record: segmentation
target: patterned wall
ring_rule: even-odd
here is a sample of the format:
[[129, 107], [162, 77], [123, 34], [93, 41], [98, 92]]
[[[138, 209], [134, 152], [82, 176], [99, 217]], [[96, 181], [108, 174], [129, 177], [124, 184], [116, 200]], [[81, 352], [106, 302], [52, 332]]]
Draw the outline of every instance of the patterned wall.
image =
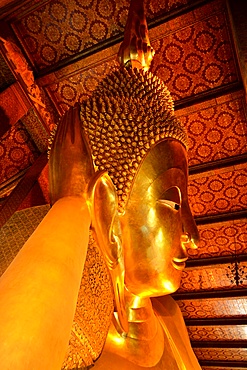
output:
[[243, 298], [234, 298], [210, 299], [204, 300], [200, 299], [192, 300], [182, 300], [177, 302], [181, 310], [183, 315], [186, 319], [207, 318], [230, 317], [239, 317], [247, 315], [247, 302], [245, 297]]
[[30, 166], [39, 155], [39, 151], [30, 136], [28, 132], [22, 123], [19, 120], [15, 125], [11, 127], [1, 139], [0, 146], [0, 177], [2, 182], [6, 181], [19, 172], [24, 169]]
[[0, 68], [1, 72], [0, 77], [0, 92], [4, 91], [4, 90], [16, 81], [15, 77], [11, 71], [2, 55], [0, 53]]
[[49, 210], [49, 206], [42, 206], [40, 207], [35, 207], [17, 212], [13, 215], [9, 221], [0, 229], [0, 244], [1, 248], [0, 259], [0, 277], [12, 261], [20, 249], [24, 244], [31, 234], [36, 228]]

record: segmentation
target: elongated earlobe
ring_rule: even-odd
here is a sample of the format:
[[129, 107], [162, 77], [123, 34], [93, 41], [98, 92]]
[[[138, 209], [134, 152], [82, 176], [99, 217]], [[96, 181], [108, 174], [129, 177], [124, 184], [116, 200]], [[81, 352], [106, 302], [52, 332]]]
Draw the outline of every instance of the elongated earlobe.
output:
[[92, 227], [95, 235], [94, 235], [103, 254], [110, 272], [113, 286], [117, 313], [115, 317], [122, 334], [128, 332], [128, 324], [124, 299], [124, 263], [121, 239], [121, 230], [118, 212], [118, 199], [116, 191], [111, 179], [107, 172], [98, 172], [94, 178], [91, 181], [88, 188], [88, 203], [92, 219]]

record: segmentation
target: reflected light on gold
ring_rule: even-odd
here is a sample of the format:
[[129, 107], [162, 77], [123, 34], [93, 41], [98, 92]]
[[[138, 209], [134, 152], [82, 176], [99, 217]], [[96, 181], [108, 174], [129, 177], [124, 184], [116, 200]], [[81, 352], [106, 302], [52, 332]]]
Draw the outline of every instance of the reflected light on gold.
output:
[[156, 219], [157, 219], [155, 210], [154, 208], [150, 208], [149, 213], [148, 211], [147, 219], [148, 223], [151, 227], [155, 226]]
[[163, 285], [166, 291], [173, 291], [174, 288], [172, 282], [168, 280], [165, 280], [163, 283]]
[[161, 249], [165, 248], [164, 247], [164, 242], [165, 242], [164, 238], [165, 240], [164, 235], [162, 229], [163, 228], [159, 228], [159, 229], [155, 238], [155, 245], [156, 245]]

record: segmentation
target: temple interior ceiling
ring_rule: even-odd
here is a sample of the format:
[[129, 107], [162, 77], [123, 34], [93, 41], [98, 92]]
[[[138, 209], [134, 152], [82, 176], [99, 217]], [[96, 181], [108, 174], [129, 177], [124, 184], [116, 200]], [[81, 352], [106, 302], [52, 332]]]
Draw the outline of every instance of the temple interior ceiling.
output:
[[[180, 289], [173, 295], [182, 310], [194, 350], [203, 370], [243, 369], [247, 367], [247, 164], [247, 109], [246, 104], [247, 2], [243, 0], [149, 0], [146, 6], [150, 40], [155, 52], [150, 70], [164, 81], [173, 97], [176, 115], [186, 126], [189, 138], [189, 200], [201, 237], [199, 249], [189, 251], [189, 258]], [[25, 241], [49, 209], [47, 150], [49, 134], [54, 125], [69, 107], [89, 97], [99, 82], [113, 69], [118, 66], [117, 53], [123, 34], [129, 4], [129, 0], [42, 0], [0, 1], [0, 172], [0, 216], [2, 247], [0, 258], [0, 272], [3, 273]]]

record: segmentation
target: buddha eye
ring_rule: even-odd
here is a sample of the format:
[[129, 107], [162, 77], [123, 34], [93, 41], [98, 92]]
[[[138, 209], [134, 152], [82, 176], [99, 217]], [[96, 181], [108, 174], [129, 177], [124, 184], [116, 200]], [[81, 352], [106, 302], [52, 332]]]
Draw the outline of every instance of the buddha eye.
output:
[[174, 186], [170, 188], [166, 190], [166, 191], [157, 202], [160, 204], [163, 204], [177, 211], [180, 209], [181, 203], [181, 193], [179, 188], [175, 186]]

